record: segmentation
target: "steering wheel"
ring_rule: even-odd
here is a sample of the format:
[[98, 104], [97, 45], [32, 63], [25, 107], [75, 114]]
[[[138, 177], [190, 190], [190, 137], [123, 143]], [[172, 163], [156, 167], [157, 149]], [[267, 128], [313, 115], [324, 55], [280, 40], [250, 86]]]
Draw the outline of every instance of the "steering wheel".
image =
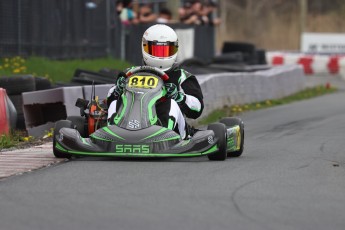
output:
[[146, 72], [154, 74], [159, 76], [163, 81], [167, 81], [169, 78], [169, 76], [161, 70], [155, 67], [147, 66], [137, 66], [139, 67], [134, 67], [134, 68], [129, 70], [126, 74], [127, 77], [129, 77], [136, 73], [141, 72]]

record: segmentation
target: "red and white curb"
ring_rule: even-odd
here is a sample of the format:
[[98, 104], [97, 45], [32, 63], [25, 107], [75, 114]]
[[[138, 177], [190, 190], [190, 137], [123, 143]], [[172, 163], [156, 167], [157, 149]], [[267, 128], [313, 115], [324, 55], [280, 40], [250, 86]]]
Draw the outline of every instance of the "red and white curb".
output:
[[266, 57], [267, 63], [271, 65], [280, 65], [299, 64], [303, 66], [306, 75], [319, 74], [323, 74], [340, 75], [345, 80], [345, 55], [311, 55], [300, 53], [295, 53], [273, 52], [267, 52]]
[[45, 143], [45, 144], [29, 148], [9, 151], [0, 152], [0, 179], [15, 175], [18, 175], [38, 169], [42, 168], [65, 161], [65, 159], [59, 159], [54, 157], [52, 150], [52, 143]]

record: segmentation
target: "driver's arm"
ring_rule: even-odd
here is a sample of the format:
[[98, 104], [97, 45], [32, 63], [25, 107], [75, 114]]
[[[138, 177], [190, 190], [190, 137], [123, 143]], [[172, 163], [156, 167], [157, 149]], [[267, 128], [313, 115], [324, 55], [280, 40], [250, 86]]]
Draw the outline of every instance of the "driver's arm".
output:
[[[187, 75], [186, 79], [180, 84], [180, 86], [183, 91], [185, 95], [185, 99], [180, 103], [179, 104], [182, 113], [186, 115], [186, 117], [194, 119], [198, 118], [202, 113], [204, 106], [203, 100], [203, 96], [200, 85], [199, 84], [195, 76], [193, 75]], [[185, 70], [180, 70], [183, 71]]]

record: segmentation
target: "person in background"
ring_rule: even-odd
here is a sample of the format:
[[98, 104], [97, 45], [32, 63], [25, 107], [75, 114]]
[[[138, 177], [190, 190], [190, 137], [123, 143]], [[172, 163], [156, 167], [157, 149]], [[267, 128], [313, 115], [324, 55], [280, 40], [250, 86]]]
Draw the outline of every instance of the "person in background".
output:
[[187, 2], [183, 8], [179, 10], [180, 16], [180, 21], [185, 24], [194, 24], [199, 25], [203, 24], [202, 17], [202, 8], [203, 6], [200, 0], [195, 0]]
[[121, 21], [124, 25], [135, 24], [139, 21], [137, 21], [137, 16], [135, 12], [135, 11], [132, 10], [132, 1], [130, 0], [118, 0], [116, 3], [116, 8], [117, 14], [118, 14]]
[[210, 0], [204, 4], [203, 9], [203, 13], [202, 21], [203, 19], [203, 24], [215, 25], [219, 25], [221, 22], [220, 18], [216, 18], [215, 15], [217, 9], [217, 5], [218, 6], [216, 2], [212, 0]]
[[166, 8], [162, 8], [159, 12], [159, 15], [157, 19], [157, 23], [165, 24], [172, 23], [173, 23], [172, 18], [172, 14], [170, 10]]
[[152, 6], [149, 4], [145, 4], [141, 6], [139, 10], [138, 17], [139, 23], [151, 23], [156, 21], [157, 19], [157, 15], [152, 12]]
[[178, 9], [178, 13], [180, 22], [183, 22], [188, 15], [191, 14], [192, 10], [191, 12], [191, 3], [188, 1], [184, 3], [183, 6]]

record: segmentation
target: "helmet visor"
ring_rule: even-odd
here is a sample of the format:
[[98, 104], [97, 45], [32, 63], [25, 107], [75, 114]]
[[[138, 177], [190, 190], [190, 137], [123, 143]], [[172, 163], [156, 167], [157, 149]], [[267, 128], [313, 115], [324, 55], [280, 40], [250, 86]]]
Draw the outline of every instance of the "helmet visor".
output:
[[178, 49], [178, 47], [177, 42], [166, 42], [148, 41], [143, 41], [143, 47], [145, 52], [153, 56], [158, 57], [168, 57], [172, 56], [177, 53]]

